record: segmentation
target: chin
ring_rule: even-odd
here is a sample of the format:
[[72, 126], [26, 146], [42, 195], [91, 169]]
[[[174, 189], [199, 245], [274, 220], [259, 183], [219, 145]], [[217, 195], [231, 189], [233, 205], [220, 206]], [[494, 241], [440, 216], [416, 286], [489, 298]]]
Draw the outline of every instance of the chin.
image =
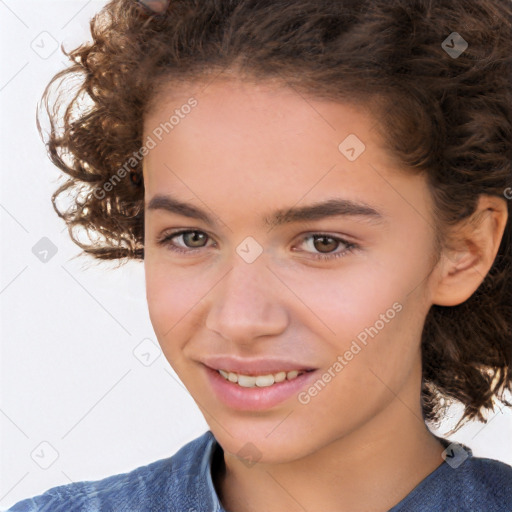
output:
[[295, 435], [291, 435], [290, 430], [285, 428], [277, 422], [273, 421], [270, 429], [266, 423], [259, 428], [255, 425], [249, 428], [245, 425], [235, 426], [229, 423], [225, 424], [226, 431], [215, 424], [211, 430], [224, 451], [244, 461], [249, 468], [255, 463], [279, 464], [292, 462], [308, 455], [316, 449], [313, 445], [303, 443], [307, 439], [311, 441], [310, 433], [311, 429], [306, 427], [302, 430], [295, 428]]

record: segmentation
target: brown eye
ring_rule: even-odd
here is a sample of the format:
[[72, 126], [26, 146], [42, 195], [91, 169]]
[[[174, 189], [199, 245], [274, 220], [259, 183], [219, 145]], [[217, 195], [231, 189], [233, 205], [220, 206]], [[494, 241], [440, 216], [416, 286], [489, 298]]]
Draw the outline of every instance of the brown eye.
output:
[[313, 247], [320, 252], [324, 252], [328, 253], [333, 251], [339, 246], [339, 241], [332, 237], [323, 235], [317, 236], [314, 237]]
[[342, 238], [323, 233], [316, 233], [303, 237], [303, 244], [307, 249], [304, 251], [300, 251], [308, 254], [312, 259], [323, 260], [330, 260], [346, 256], [359, 248], [357, 244], [347, 241]]

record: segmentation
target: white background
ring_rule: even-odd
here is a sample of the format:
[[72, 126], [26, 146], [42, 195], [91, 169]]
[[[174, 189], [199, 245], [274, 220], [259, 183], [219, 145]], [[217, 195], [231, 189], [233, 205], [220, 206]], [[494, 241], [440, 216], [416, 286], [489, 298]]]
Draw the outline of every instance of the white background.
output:
[[[70, 240], [64, 223], [53, 210], [50, 197], [61, 182], [60, 173], [50, 162], [36, 129], [35, 109], [45, 86], [54, 74], [66, 65], [66, 59], [59, 49], [50, 55], [51, 50], [63, 43], [68, 51], [89, 38], [89, 20], [106, 2], [102, 1], [52, 0], [28, 1], [0, 0], [1, 67], [0, 72], [0, 146], [1, 153], [0, 220], [2, 228], [0, 278], [1, 323], [0, 482], [0, 509], [4, 510], [21, 499], [39, 494], [51, 487], [81, 480], [94, 480], [124, 472], [171, 455], [182, 446], [208, 429], [206, 422], [162, 355], [149, 366], [142, 364], [133, 352], [142, 341], [157, 355], [156, 339], [149, 320], [145, 296], [143, 264], [134, 262], [115, 270], [113, 263], [99, 263], [87, 257], [72, 259], [81, 252]], [[499, 459], [512, 465], [512, 413], [504, 408], [497, 411], [488, 424], [474, 423], [451, 438], [471, 446], [475, 455]], [[57, 247], [57, 253], [44, 264], [31, 250], [45, 236]]]

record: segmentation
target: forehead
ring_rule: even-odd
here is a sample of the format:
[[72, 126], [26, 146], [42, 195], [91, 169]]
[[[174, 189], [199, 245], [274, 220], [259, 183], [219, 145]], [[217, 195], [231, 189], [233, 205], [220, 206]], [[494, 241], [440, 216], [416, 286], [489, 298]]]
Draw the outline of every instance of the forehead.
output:
[[243, 203], [244, 208], [256, 211], [264, 204], [271, 203], [276, 207], [323, 200], [334, 192], [338, 196], [380, 204], [385, 210], [385, 181], [404, 180], [402, 186], [415, 188], [410, 177], [399, 173], [391, 155], [379, 139], [375, 129], [377, 121], [368, 108], [307, 97], [290, 88], [228, 80], [216, 80], [207, 84], [193, 84], [161, 94], [152, 111], [145, 117], [144, 138], [153, 137], [155, 146], [144, 159], [144, 178], [147, 197], [168, 192], [179, 198], [196, 201], [207, 196], [212, 203], [225, 202], [228, 197], [234, 205]]
[[[267, 82], [255, 83], [234, 79], [218, 78], [210, 82], [190, 83], [162, 90], [152, 103], [151, 110], [145, 117], [144, 132], [149, 135], [160, 127], [160, 133], [156, 134], [158, 139], [174, 140], [188, 138], [201, 135], [194, 143], [207, 145], [209, 141], [215, 140], [215, 147], [232, 146], [243, 147], [253, 153], [257, 151], [259, 143], [265, 142], [265, 153], [277, 148], [281, 154], [289, 147], [296, 153], [306, 144], [308, 152], [312, 146], [333, 146], [336, 151], [341, 138], [349, 133], [356, 134], [368, 145], [381, 145], [374, 130], [377, 121], [372, 115], [370, 106], [360, 104], [356, 107], [350, 104], [311, 98], [291, 88]], [[202, 137], [208, 131], [209, 137]], [[190, 103], [196, 104], [190, 109]]]

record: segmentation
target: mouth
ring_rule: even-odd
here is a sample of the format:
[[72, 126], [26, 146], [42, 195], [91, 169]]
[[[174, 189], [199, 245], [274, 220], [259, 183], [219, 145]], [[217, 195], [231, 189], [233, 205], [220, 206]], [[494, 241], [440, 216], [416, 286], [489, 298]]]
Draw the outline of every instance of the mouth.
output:
[[318, 373], [316, 369], [304, 368], [291, 369], [289, 364], [288, 368], [277, 371], [273, 368], [263, 369], [257, 372], [246, 369], [242, 371], [232, 371], [236, 369], [213, 368], [203, 364], [202, 367], [206, 374], [208, 389], [213, 392], [213, 396], [230, 409], [240, 411], [266, 411], [288, 400], [296, 401], [301, 390], [311, 385], [316, 378]]
[[247, 388], [260, 387], [260, 388], [273, 386], [286, 381], [291, 381], [306, 373], [314, 371], [313, 369], [303, 370], [280, 371], [275, 373], [270, 373], [255, 375], [233, 372], [221, 369], [216, 371], [227, 381], [242, 387]]

